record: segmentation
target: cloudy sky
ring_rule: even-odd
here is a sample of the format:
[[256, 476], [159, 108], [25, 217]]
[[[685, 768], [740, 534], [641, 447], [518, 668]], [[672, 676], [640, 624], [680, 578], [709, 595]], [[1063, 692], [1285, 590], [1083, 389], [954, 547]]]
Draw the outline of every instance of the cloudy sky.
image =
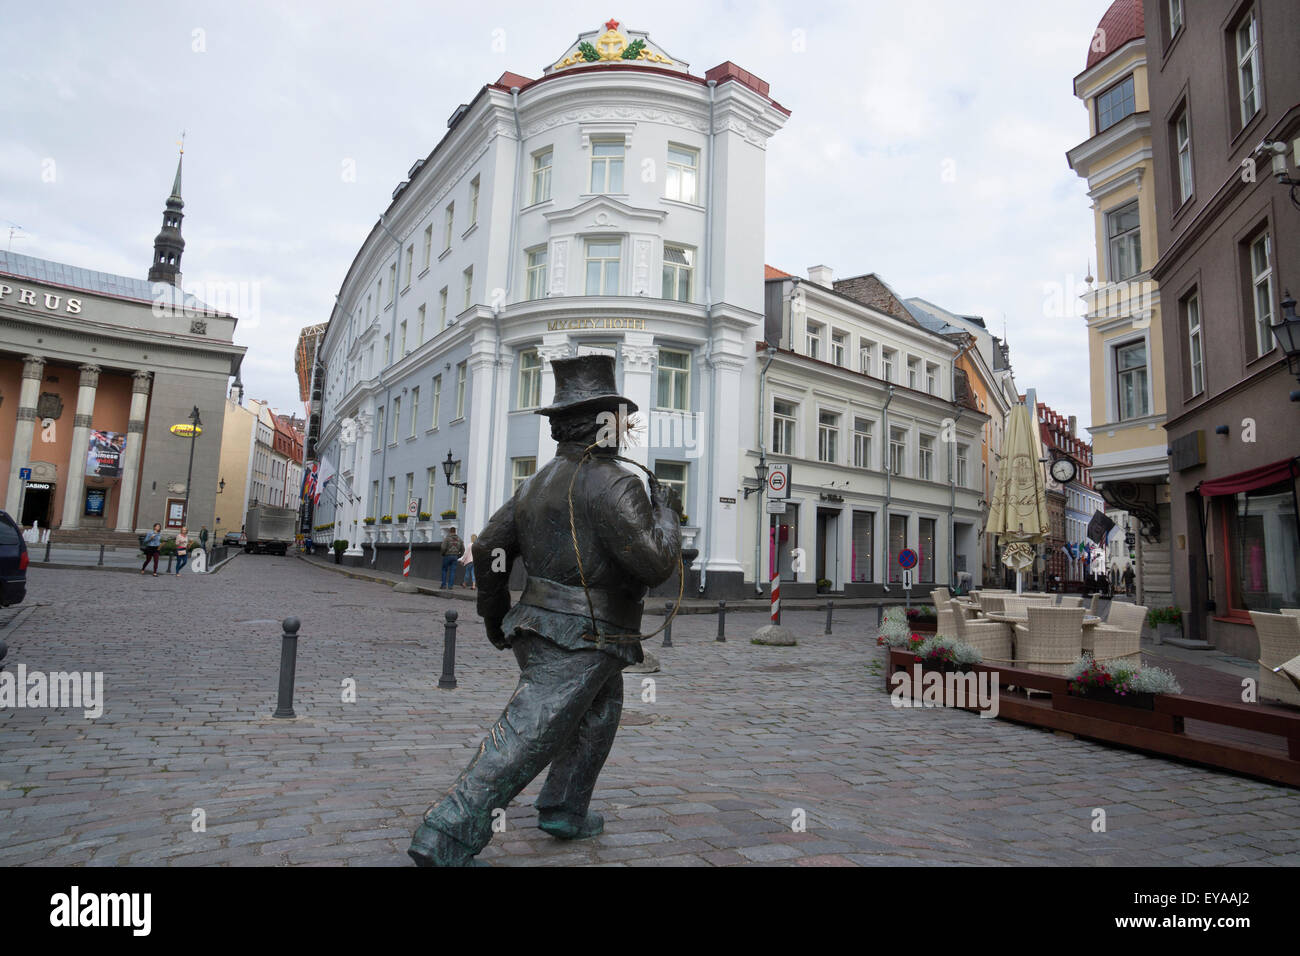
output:
[[[413, 161], [433, 149], [453, 109], [508, 69], [534, 78], [581, 33], [612, 17], [643, 31], [697, 74], [729, 58], [771, 83], [772, 96], [794, 113], [768, 147], [766, 261], [794, 273], [824, 262], [840, 277], [876, 271], [904, 296], [919, 295], [957, 312], [983, 315], [996, 335], [1006, 326], [1018, 385], [1038, 388], [1040, 400], [1090, 423], [1085, 330], [1074, 293], [1095, 254], [1086, 185], [1068, 167], [1064, 152], [1087, 136], [1087, 115], [1071, 88], [1108, 0], [945, 0], [941, 2], [660, 2], [600, 6], [556, 0], [542, 4], [413, 2], [149, 4], [129, 1], [111, 4], [45, 2], [8, 9], [0, 95], [7, 131], [0, 144], [0, 239], [13, 251], [109, 272], [145, 276], [174, 171], [179, 134], [186, 129], [184, 282], [245, 284], [237, 342], [248, 347], [243, 377], [248, 393], [286, 411], [300, 409], [291, 356], [299, 327], [325, 320], [352, 257]], [[356, 161], [355, 183], [339, 176], [346, 159]]]

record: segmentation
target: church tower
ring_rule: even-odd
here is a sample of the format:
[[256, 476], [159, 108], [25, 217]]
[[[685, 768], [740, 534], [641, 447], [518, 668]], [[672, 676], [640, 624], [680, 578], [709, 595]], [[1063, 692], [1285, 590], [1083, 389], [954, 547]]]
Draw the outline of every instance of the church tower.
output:
[[167, 198], [163, 218], [163, 225], [154, 242], [154, 258], [147, 277], [150, 282], [167, 282], [179, 288], [181, 284], [180, 263], [185, 244], [181, 234], [181, 225], [184, 204], [181, 197], [181, 167], [183, 156], [183, 149], [178, 163], [171, 195]]

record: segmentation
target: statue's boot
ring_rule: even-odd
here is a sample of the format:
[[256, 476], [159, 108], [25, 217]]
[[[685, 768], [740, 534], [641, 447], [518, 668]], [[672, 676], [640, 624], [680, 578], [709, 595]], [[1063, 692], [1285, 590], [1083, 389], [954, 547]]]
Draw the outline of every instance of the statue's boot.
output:
[[423, 822], [415, 832], [407, 853], [419, 867], [449, 867], [484, 866], [488, 864], [475, 858], [475, 853], [468, 848], [432, 826], [427, 822]]
[[560, 810], [541, 810], [539, 814], [538, 827], [558, 839], [567, 840], [588, 838], [603, 833], [603, 816], [594, 812], [589, 812], [583, 817]]

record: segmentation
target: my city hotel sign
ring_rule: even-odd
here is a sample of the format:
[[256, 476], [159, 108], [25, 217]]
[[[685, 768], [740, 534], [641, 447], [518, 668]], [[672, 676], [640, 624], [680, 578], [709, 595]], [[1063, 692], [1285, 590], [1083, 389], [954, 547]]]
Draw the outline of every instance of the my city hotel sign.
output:
[[646, 319], [624, 318], [595, 318], [593, 319], [559, 319], [547, 320], [547, 331], [614, 330], [646, 331]]
[[[20, 287], [16, 288], [0, 282], [0, 301], [11, 304], [26, 305], [38, 308], [43, 305], [46, 310], [55, 312], [60, 311], [60, 307], [69, 314], [79, 314], [81, 310], [81, 299], [70, 297], [65, 299], [60, 295]], [[17, 299], [9, 298], [16, 292]]]

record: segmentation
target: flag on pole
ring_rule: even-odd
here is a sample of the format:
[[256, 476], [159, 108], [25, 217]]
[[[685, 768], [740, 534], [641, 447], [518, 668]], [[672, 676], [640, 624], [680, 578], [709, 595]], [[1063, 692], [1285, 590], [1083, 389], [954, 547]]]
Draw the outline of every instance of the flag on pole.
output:
[[314, 496], [316, 481], [318, 464], [313, 462], [310, 469], [305, 470], [303, 480], [301, 491], [301, 498], [306, 499]]
[[322, 459], [318, 464], [318, 469], [314, 469], [313, 505], [318, 505], [321, 493], [326, 490], [329, 484], [336, 476], [335, 470], [327, 459]]

